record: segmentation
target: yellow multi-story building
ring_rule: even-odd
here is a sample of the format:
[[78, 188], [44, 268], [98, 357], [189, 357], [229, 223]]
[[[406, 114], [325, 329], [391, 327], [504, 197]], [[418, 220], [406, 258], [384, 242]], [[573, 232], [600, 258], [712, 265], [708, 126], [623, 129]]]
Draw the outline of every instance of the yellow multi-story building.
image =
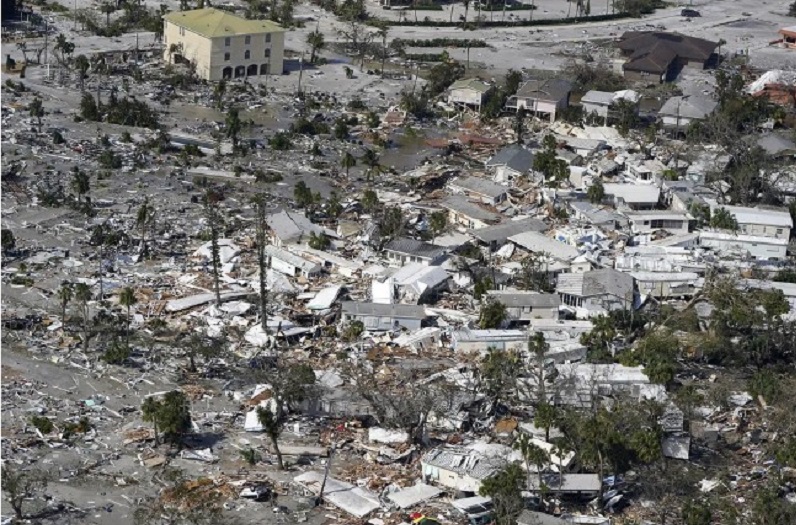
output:
[[222, 79], [253, 77], [270, 74], [282, 74], [284, 54], [284, 29], [274, 22], [261, 20], [248, 20], [225, 11], [213, 8], [174, 12], [164, 15], [164, 59], [169, 63], [194, 62], [198, 77], [215, 82]]

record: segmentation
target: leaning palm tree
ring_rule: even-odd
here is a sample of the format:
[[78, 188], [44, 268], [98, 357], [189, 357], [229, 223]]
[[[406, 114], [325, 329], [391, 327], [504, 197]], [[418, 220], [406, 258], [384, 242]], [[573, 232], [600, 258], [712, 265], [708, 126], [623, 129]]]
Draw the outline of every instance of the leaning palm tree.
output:
[[148, 251], [146, 241], [146, 235], [147, 231], [151, 226], [154, 220], [154, 207], [149, 201], [149, 197], [145, 197], [144, 201], [138, 209], [136, 220], [136, 224], [141, 230], [141, 253], [142, 257], [147, 257]]
[[66, 325], [66, 309], [69, 303], [72, 299], [74, 295], [73, 289], [71, 283], [67, 282], [63, 282], [57, 293], [58, 293], [58, 298], [60, 302], [62, 315], [62, 330]]
[[160, 442], [159, 439], [158, 426], [159, 412], [162, 404], [152, 396], [145, 398], [141, 408], [142, 414], [142, 420], [145, 422], [151, 422], [153, 425], [155, 444], [155, 446], [159, 446]]
[[348, 177], [351, 168], [356, 166], [356, 157], [352, 154], [350, 152], [346, 152], [341, 159], [341, 167], [345, 168], [346, 177]]
[[133, 290], [131, 287], [124, 287], [119, 294], [119, 304], [127, 308], [127, 318], [126, 341], [127, 348], [129, 349], [129, 339], [131, 320], [130, 311], [132, 306], [138, 303]]

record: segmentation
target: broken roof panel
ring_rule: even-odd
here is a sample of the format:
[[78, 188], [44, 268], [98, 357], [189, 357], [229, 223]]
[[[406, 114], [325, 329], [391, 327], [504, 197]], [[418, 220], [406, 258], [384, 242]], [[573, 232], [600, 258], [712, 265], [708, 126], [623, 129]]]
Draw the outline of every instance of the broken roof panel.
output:
[[468, 233], [480, 241], [486, 243], [490, 243], [495, 242], [499, 243], [506, 242], [509, 237], [529, 231], [541, 232], [547, 230], [547, 225], [540, 220], [533, 218], [527, 218], [520, 220], [515, 220], [492, 226], [488, 226], [484, 228], [468, 230]]
[[495, 199], [505, 194], [507, 190], [506, 187], [489, 180], [478, 177], [470, 176], [464, 176], [456, 179], [449, 184], [452, 189], [460, 189], [469, 192], [485, 195]]
[[373, 316], [402, 318], [419, 319], [423, 319], [427, 316], [424, 306], [401, 304], [386, 304], [346, 301], [342, 303], [342, 313], [353, 316]]
[[[381, 507], [378, 495], [364, 488], [329, 477], [324, 485], [322, 497], [326, 501], [346, 512], [360, 518], [364, 517]], [[324, 473], [309, 471], [295, 477], [294, 481], [319, 495], [324, 478]]]
[[548, 237], [537, 232], [530, 231], [509, 237], [508, 240], [533, 253], [544, 253], [548, 254], [552, 257], [561, 261], [568, 261], [573, 259], [579, 255], [578, 249], [572, 246]]
[[418, 240], [406, 238], [399, 238], [390, 241], [385, 247], [385, 251], [389, 251], [401, 254], [405, 254], [428, 259], [434, 259], [445, 254], [446, 250], [438, 246]]
[[388, 494], [387, 499], [393, 502], [401, 509], [408, 509], [442, 494], [442, 491], [436, 487], [422, 483]]

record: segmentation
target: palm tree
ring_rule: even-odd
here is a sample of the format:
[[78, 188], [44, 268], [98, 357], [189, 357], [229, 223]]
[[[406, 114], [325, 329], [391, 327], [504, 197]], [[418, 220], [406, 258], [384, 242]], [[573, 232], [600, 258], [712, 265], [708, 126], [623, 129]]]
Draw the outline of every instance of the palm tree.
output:
[[85, 55], [81, 54], [75, 58], [75, 67], [77, 68], [79, 75], [79, 84], [81, 93], [85, 91], [85, 80], [87, 71], [90, 67], [90, 63], [88, 59]]
[[310, 63], [314, 64], [317, 59], [318, 52], [322, 50], [326, 45], [324, 34], [320, 32], [318, 26], [314, 31], [308, 34], [306, 40], [310, 47]]
[[384, 167], [380, 164], [380, 160], [378, 156], [374, 151], [370, 149], [366, 149], [362, 159], [363, 163], [368, 167], [366, 174], [368, 179], [372, 178], [376, 174], [381, 173]]
[[146, 241], [146, 233], [154, 219], [154, 207], [150, 203], [148, 197], [145, 197], [144, 201], [137, 211], [136, 224], [141, 230], [141, 252], [143, 258], [148, 254], [148, 252]]
[[526, 471], [530, 474], [530, 466], [534, 465], [537, 470], [539, 485], [538, 489], [541, 491], [543, 481], [542, 478], [542, 472], [544, 467], [549, 461], [549, 455], [544, 449], [534, 444], [527, 434], [521, 433], [511, 447], [520, 452], [526, 464]]
[[110, 25], [109, 19], [110, 15], [117, 10], [115, 5], [109, 3], [105, 3], [100, 6], [99, 10], [106, 15], [106, 28]]
[[151, 396], [144, 399], [141, 410], [142, 412], [142, 420], [145, 422], [151, 422], [153, 426], [155, 441], [155, 447], [160, 445], [158, 429], [158, 413], [161, 407], [160, 403]]
[[468, 14], [469, 12], [470, 0], [464, 0], [465, 13], [464, 18], [464, 25], [468, 24], [467, 23]]
[[346, 152], [341, 160], [341, 167], [345, 168], [346, 177], [348, 177], [351, 168], [356, 166], [356, 157], [349, 152]]
[[72, 176], [71, 185], [73, 189], [78, 196], [78, 201], [83, 201], [83, 196], [87, 196], [90, 190], [90, 180], [88, 174], [87, 174], [76, 166], [72, 170]]
[[133, 289], [130, 287], [126, 287], [121, 290], [119, 297], [119, 304], [126, 307], [127, 311], [127, 320], [126, 341], [126, 345], [129, 350], [129, 337], [131, 321], [130, 311], [131, 307], [137, 303], [137, 300], [134, 293]]
[[90, 287], [84, 283], [76, 283], [74, 297], [77, 302], [78, 302], [82, 317], [83, 327], [83, 343], [84, 351], [88, 352], [90, 321], [90, 311], [88, 303], [92, 298], [92, 293]]
[[57, 293], [60, 302], [62, 314], [62, 329], [64, 329], [66, 324], [66, 309], [69, 303], [72, 299], [74, 295], [71, 283], [67, 282], [63, 282]]

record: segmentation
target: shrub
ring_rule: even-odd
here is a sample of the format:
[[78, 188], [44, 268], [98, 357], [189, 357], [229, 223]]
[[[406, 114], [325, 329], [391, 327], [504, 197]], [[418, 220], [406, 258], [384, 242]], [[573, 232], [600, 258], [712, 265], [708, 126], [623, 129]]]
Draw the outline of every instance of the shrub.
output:
[[54, 430], [54, 426], [51, 420], [45, 417], [41, 416], [33, 416], [31, 419], [31, 424], [38, 430], [43, 434], [48, 434]]

